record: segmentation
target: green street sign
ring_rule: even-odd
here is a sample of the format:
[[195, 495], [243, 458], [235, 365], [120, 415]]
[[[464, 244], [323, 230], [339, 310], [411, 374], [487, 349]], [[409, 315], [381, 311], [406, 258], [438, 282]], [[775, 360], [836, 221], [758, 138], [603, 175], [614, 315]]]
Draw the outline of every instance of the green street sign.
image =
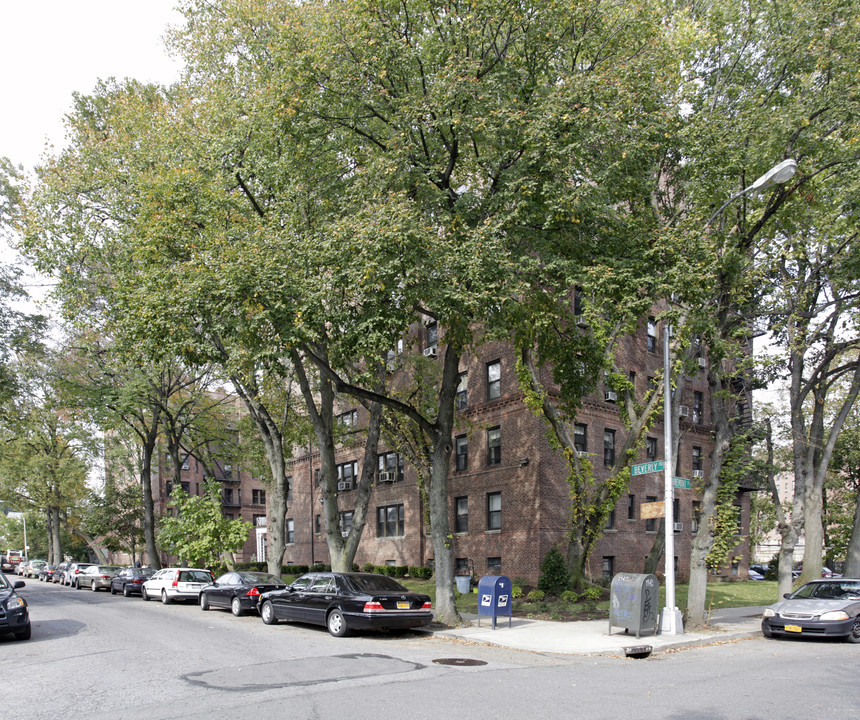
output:
[[662, 472], [664, 468], [664, 461], [660, 460], [661, 461], [655, 461], [631, 465], [631, 475], [634, 476], [659, 472]]
[[674, 477], [672, 481], [672, 485], [674, 488], [685, 489], [691, 489], [691, 481], [688, 479], [678, 477]]

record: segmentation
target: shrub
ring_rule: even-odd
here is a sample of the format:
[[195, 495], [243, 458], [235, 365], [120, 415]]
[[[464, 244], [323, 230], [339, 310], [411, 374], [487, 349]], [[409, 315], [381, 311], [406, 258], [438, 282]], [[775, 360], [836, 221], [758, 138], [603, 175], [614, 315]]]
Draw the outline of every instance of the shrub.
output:
[[579, 598], [578, 594], [574, 591], [570, 590], [567, 590], [562, 593], [561, 597], [565, 602], [575, 603]]
[[588, 587], [584, 592], [582, 597], [587, 600], [593, 602], [600, 600], [602, 593], [601, 588], [597, 587]]
[[281, 573], [284, 575], [301, 575], [309, 572], [309, 567], [306, 565], [286, 565], [281, 567]]
[[531, 591], [528, 595], [527, 599], [532, 602], [539, 602], [544, 600], [545, 596], [545, 592], [539, 589]]
[[538, 589], [549, 594], [558, 595], [569, 588], [570, 578], [565, 561], [560, 551], [554, 547], [547, 552], [543, 559], [540, 569], [540, 574], [538, 582]]
[[422, 579], [429, 579], [432, 575], [432, 568], [425, 566], [408, 566], [408, 574], [411, 578]]
[[512, 597], [515, 599], [522, 597], [523, 593], [523, 588], [519, 585], [512, 585]]
[[409, 567], [402, 565], [394, 567], [394, 577], [402, 578], [406, 576]]
[[363, 566], [362, 568], [364, 573], [372, 573], [375, 571], [375, 567], [373, 563], [369, 562], [366, 562]]

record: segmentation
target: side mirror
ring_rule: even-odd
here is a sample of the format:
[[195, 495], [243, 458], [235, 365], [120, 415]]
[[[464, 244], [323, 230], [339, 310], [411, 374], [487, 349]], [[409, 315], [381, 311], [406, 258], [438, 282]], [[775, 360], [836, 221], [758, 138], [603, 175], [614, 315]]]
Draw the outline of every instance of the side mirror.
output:
[[789, 599], [791, 597], [791, 593], [784, 593], [783, 596], [785, 599]]
[[13, 586], [14, 589], [18, 589], [24, 587], [25, 587], [25, 583], [22, 579], [17, 581], [16, 580]]

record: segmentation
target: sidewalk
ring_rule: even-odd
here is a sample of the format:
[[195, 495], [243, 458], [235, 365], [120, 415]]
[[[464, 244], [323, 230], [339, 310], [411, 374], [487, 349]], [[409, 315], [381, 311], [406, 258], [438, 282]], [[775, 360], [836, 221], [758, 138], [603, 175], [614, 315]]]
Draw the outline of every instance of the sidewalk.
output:
[[614, 627], [610, 636], [607, 620], [560, 622], [513, 618], [509, 628], [507, 617], [498, 618], [495, 631], [492, 627], [492, 617], [482, 616], [478, 627], [478, 615], [462, 615], [472, 626], [434, 631], [436, 635], [533, 652], [579, 655], [600, 655], [627, 656], [635, 647], [644, 657], [650, 652], [657, 653], [673, 649], [706, 645], [761, 635], [761, 616], [764, 606], [725, 609], [712, 613], [707, 630], [673, 635], [643, 634], [637, 639], [635, 633], [626, 634], [622, 628]]

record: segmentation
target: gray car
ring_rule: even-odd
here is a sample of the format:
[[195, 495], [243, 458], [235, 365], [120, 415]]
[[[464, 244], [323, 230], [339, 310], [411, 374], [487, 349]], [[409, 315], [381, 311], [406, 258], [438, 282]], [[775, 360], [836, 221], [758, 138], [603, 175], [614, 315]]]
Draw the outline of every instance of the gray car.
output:
[[77, 582], [77, 579], [80, 573], [86, 568], [94, 565], [94, 563], [82, 562], [72, 562], [64, 572], [61, 584], [80, 588], [80, 586]]
[[76, 579], [76, 586], [78, 589], [87, 588], [95, 592], [101, 589], [109, 590], [111, 583], [111, 579], [123, 569], [119, 566], [97, 565], [92, 565], [82, 570], [78, 575]]
[[785, 599], [766, 608], [762, 620], [762, 632], [767, 637], [844, 637], [848, 642], [860, 643], [860, 578], [832, 578], [811, 581], [792, 593], [786, 593]]

